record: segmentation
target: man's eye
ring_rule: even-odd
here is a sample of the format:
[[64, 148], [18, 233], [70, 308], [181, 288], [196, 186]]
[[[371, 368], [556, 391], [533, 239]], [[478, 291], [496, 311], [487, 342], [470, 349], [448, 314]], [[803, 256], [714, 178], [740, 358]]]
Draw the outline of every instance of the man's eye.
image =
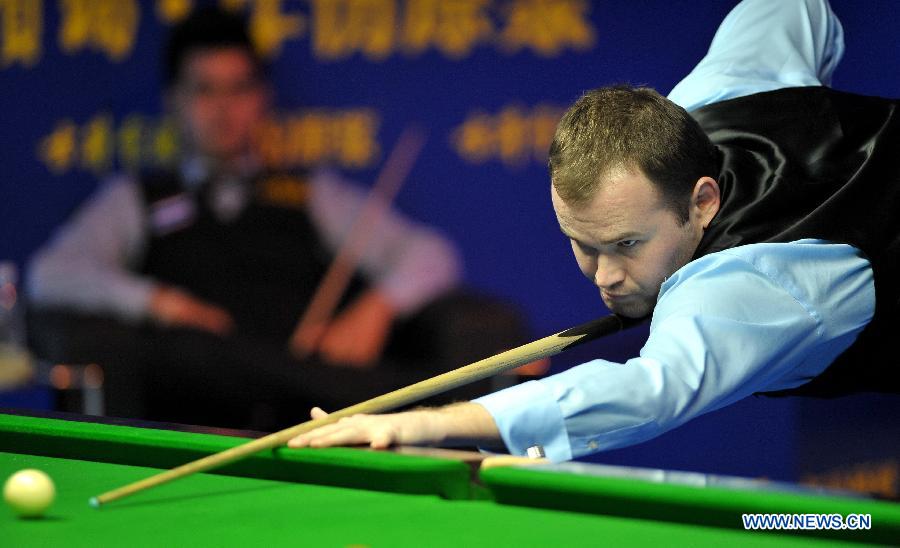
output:
[[624, 240], [617, 243], [617, 246], [623, 248], [631, 248], [635, 246], [639, 243], [638, 240]]

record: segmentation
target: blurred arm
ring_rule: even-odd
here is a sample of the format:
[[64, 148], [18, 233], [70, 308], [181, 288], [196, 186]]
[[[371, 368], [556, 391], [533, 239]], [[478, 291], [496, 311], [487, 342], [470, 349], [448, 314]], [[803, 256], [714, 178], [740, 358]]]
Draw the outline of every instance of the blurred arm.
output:
[[133, 180], [120, 178], [106, 185], [76, 212], [72, 220], [61, 228], [50, 242], [33, 257], [29, 269], [28, 291], [30, 300], [38, 307], [66, 308], [83, 313], [109, 315], [131, 322], [151, 318], [165, 325], [179, 325], [223, 334], [233, 329], [233, 320], [225, 310], [200, 300], [181, 289], [164, 285], [136, 273], [146, 247], [147, 230], [141, 204], [140, 190]]
[[110, 314], [126, 320], [136, 321], [146, 316], [154, 285], [152, 281], [134, 274], [130, 271], [137, 266], [145, 247], [145, 230], [138, 189], [134, 181], [122, 178], [111, 181], [79, 208], [71, 220], [58, 230], [50, 242], [32, 257], [29, 268], [28, 293], [33, 303], [39, 306], [71, 308], [80, 312]]
[[[359, 264], [360, 268], [373, 285], [388, 301], [395, 312], [401, 315], [408, 315], [458, 283], [461, 275], [461, 265], [456, 249], [450, 242], [432, 230], [402, 217], [393, 210], [388, 210], [380, 219], [375, 227], [370, 227], [371, 233]], [[333, 173], [319, 173], [313, 180], [311, 214], [327, 245], [336, 253], [356, 219], [367, 197], [363, 190], [342, 180]]]

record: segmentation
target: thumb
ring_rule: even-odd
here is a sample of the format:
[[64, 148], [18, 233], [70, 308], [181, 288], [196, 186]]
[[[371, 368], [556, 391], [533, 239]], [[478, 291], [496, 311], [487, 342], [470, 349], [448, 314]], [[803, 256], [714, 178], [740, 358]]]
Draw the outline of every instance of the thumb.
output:
[[313, 420], [323, 418], [328, 416], [328, 413], [318, 407], [313, 407], [310, 412], [310, 415]]

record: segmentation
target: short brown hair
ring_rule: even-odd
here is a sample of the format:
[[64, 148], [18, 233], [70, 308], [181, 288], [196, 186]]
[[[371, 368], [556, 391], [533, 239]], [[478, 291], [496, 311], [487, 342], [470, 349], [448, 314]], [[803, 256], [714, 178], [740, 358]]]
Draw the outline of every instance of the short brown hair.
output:
[[650, 88], [617, 85], [593, 90], [586, 93], [565, 113], [558, 125], [549, 151], [549, 165], [552, 184], [561, 198], [568, 203], [581, 204], [588, 202], [601, 182], [601, 178], [618, 169], [640, 169], [656, 187], [664, 204], [676, 214], [682, 223], [688, 220], [689, 202], [694, 183], [702, 176], [717, 177], [717, 151], [697, 122], [682, 108]]
[[242, 50], [253, 63], [258, 78], [266, 80], [267, 74], [266, 63], [256, 49], [249, 34], [246, 19], [240, 15], [214, 5], [208, 5], [199, 8], [186, 19], [173, 28], [170, 33], [164, 49], [164, 65], [163, 79], [166, 87], [172, 87], [180, 80], [184, 63], [188, 56], [197, 51], [224, 48], [236, 48]]

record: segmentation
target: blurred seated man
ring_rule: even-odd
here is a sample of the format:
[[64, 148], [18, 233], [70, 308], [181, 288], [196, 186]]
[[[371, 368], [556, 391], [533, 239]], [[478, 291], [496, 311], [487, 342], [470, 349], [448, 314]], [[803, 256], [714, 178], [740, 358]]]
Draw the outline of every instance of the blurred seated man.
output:
[[335, 319], [320, 327], [316, 345], [290, 344], [292, 332], [364, 202], [364, 193], [333, 174], [288, 174], [265, 169], [254, 152], [254, 135], [268, 111], [270, 95], [263, 64], [253, 49], [242, 19], [225, 12], [201, 9], [172, 32], [166, 53], [166, 101], [179, 123], [185, 146], [178, 170], [115, 178], [94, 195], [31, 261], [29, 286], [34, 346], [46, 359], [99, 362], [106, 368], [108, 415], [264, 429], [280, 426], [312, 400], [342, 407], [518, 344], [524, 336], [516, 315], [502, 306], [448, 293], [457, 285], [460, 267], [454, 247], [434, 232], [389, 211], [377, 226]]

